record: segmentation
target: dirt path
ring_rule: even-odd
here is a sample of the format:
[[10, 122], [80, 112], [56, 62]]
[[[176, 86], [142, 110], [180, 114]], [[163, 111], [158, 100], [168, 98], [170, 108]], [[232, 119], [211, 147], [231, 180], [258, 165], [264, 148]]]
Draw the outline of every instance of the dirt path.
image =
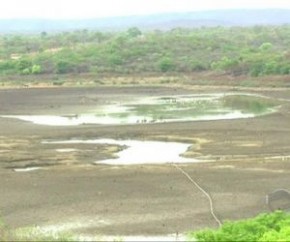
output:
[[[116, 147], [86, 145], [66, 146], [59, 147], [42, 143], [43, 140], [60, 140], [74, 138], [86, 139], [93, 138], [122, 138], [158, 140], [171, 139], [176, 140], [183, 139], [192, 140], [195, 148], [187, 152], [189, 156], [216, 160], [210, 163], [188, 164], [182, 167], [207, 190], [212, 197], [217, 215], [221, 220], [246, 218], [268, 210], [265, 204], [265, 195], [275, 189], [280, 188], [289, 189], [290, 179], [290, 112], [289, 103], [286, 102], [278, 113], [256, 118], [246, 119], [177, 123], [111, 126], [87, 125], [72, 127], [51, 127], [35, 125], [30, 123], [11, 119], [0, 118], [0, 192], [0, 213], [6, 223], [13, 227], [19, 227], [36, 225], [45, 227], [54, 226], [83, 234], [124, 235], [160, 235], [217, 226], [210, 213], [206, 198], [198, 189], [194, 189], [185, 177], [171, 165], [106, 166], [102, 165], [93, 165], [91, 162], [109, 157]], [[206, 93], [207, 90], [191, 90], [149, 87], [135, 88], [107, 88], [85, 89], [77, 88], [0, 90], [0, 115], [13, 114], [33, 114], [60, 113], [66, 110], [87, 110], [97, 105], [114, 99], [127, 98], [131, 96], [178, 94], [200, 92]], [[289, 90], [263, 91], [258, 93], [278, 98], [290, 99]], [[12, 169], [28, 166], [41, 166], [45, 169], [28, 172], [16, 172]], [[78, 152], [64, 153], [54, 152], [56, 148], [76, 148]]]

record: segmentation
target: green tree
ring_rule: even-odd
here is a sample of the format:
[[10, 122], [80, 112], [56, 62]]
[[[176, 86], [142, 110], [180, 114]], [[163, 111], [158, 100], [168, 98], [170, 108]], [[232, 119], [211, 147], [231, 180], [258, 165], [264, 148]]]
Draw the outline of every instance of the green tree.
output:
[[129, 28], [127, 31], [128, 36], [134, 38], [138, 36], [142, 35], [142, 34], [141, 30], [136, 27], [131, 27], [133, 28]]
[[219, 70], [229, 70], [233, 68], [233, 67], [238, 65], [239, 64], [237, 60], [231, 59], [227, 57], [224, 57], [218, 61], [212, 63], [211, 65], [212, 69]]
[[159, 61], [158, 65], [160, 69], [162, 72], [173, 71], [174, 67], [174, 64], [172, 58], [166, 57], [164, 57], [160, 60]]
[[56, 73], [61, 74], [63, 74], [71, 72], [74, 70], [75, 64], [69, 61], [65, 60], [61, 60], [56, 63]]
[[117, 54], [113, 53], [115, 54], [110, 54], [108, 57], [108, 61], [109, 65], [113, 66], [116, 65], [121, 65], [123, 62], [122, 57], [118, 54]]
[[17, 69], [21, 72], [26, 69], [27, 69], [31, 68], [32, 64], [31, 60], [25, 59], [20, 59], [17, 64]]
[[271, 43], [267, 42], [265, 44], [264, 42], [261, 46], [260, 44], [259, 50], [263, 51], [267, 51], [272, 49], [273, 45]]
[[43, 33], [42, 31], [40, 35], [41, 37], [42, 38], [48, 37], [46, 36], [48, 35], [47, 32], [43, 31]]

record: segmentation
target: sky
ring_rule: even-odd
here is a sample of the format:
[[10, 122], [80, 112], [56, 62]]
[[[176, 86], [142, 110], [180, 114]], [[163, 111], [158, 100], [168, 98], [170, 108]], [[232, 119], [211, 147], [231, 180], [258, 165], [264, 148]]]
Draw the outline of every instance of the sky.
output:
[[220, 9], [251, 8], [285, 8], [290, 9], [290, 0], [2, 0], [0, 8], [0, 19], [19, 18], [53, 18], [57, 19], [88, 18], [93, 18], [117, 16], [140, 15], [169, 12], [184, 12], [205, 10]]

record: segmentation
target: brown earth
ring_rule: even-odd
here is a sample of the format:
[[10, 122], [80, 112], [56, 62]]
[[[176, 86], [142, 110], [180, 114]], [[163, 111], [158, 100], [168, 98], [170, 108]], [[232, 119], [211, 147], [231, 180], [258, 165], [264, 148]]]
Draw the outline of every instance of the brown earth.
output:
[[[117, 166], [95, 165], [91, 162], [110, 157], [119, 147], [85, 144], [59, 146], [40, 143], [45, 140], [63, 140], [73, 138], [83, 139], [96, 138], [152, 139], [191, 140], [194, 145], [187, 155], [204, 159], [211, 159], [215, 162], [180, 165], [183, 169], [207, 191], [212, 197], [216, 214], [221, 221], [253, 217], [259, 213], [268, 211], [265, 201], [265, 194], [279, 188], [290, 189], [290, 89], [268, 90], [251, 90], [251, 92], [285, 100], [277, 113], [255, 118], [230, 120], [128, 125], [86, 125], [71, 127], [54, 127], [38, 125], [14, 119], [0, 118], [0, 214], [4, 221], [13, 228], [36, 225], [45, 227], [49, 225], [62, 226], [73, 232], [88, 234], [117, 235], [152, 235], [178, 233], [209, 227], [218, 227], [211, 215], [207, 199], [181, 172], [171, 165], [147, 165]], [[70, 88], [14, 89], [0, 90], [0, 115], [21, 114], [57, 114], [91, 110], [97, 105], [136, 96], [221, 92], [233, 91], [233, 89], [195, 88], [186, 89], [159, 87], [100, 87], [96, 88]], [[14, 168], [23, 168], [32, 166], [42, 166], [46, 169], [28, 172], [15, 172]], [[55, 148], [76, 148], [78, 151], [67, 153], [56, 153]]]

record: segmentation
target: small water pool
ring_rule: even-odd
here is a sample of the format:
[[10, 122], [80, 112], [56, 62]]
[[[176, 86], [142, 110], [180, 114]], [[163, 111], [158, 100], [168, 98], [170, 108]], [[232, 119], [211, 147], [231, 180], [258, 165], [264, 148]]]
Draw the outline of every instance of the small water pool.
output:
[[184, 153], [190, 148], [192, 144], [173, 142], [149, 141], [127, 140], [101, 139], [95, 139], [91, 140], [79, 140], [57, 141], [47, 141], [42, 143], [49, 144], [59, 144], [60, 146], [63, 144], [100, 144], [117, 145], [124, 148], [120, 151], [116, 153], [116, 158], [103, 160], [94, 162], [97, 164], [120, 165], [154, 164], [179, 163], [191, 163], [202, 162], [198, 160], [191, 158], [187, 158], [180, 156]]

